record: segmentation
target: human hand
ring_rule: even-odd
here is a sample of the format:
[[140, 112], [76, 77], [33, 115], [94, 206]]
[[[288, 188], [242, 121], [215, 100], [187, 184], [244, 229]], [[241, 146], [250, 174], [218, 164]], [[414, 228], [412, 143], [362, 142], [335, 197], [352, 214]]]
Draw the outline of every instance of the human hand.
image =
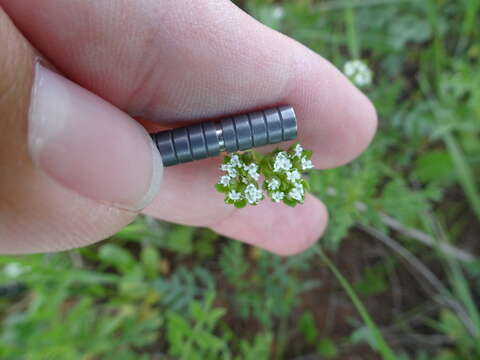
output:
[[[182, 121], [205, 119], [282, 104], [291, 104], [296, 110], [300, 142], [315, 153], [313, 161], [317, 168], [329, 168], [347, 163], [367, 147], [376, 129], [376, 113], [368, 99], [328, 62], [295, 41], [260, 24], [227, 0], [127, 0], [105, 1], [65, 0], [0, 0], [0, 120], [0, 253], [51, 251], [83, 246], [106, 238], [133, 220], [139, 211], [172, 222], [209, 227], [221, 234], [282, 254], [299, 252], [318, 239], [327, 224], [327, 213], [323, 204], [312, 196], [307, 197], [304, 205], [293, 209], [266, 201], [257, 206], [236, 210], [227, 205], [213, 187], [219, 174], [219, 159], [210, 159], [164, 169], [146, 131], [133, 117], [152, 120], [164, 126], [176, 126]], [[61, 75], [38, 63], [38, 55], [47, 60]]]

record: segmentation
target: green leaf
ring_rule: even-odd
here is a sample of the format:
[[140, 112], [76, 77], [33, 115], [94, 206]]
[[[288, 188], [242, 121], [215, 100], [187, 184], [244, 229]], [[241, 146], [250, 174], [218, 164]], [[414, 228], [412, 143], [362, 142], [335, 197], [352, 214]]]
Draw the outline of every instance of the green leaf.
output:
[[309, 182], [307, 180], [303, 179], [302, 182], [302, 183], [304, 187], [305, 192], [310, 192], [311, 187]]
[[453, 312], [449, 310], [443, 309], [440, 314], [440, 321], [442, 325], [443, 330], [453, 341], [457, 341], [469, 337], [464, 326], [457, 316]]
[[174, 225], [168, 234], [164, 245], [165, 247], [181, 254], [188, 254], [192, 253], [194, 249], [193, 244], [193, 237], [195, 233], [196, 229], [192, 227], [181, 225]]
[[228, 187], [221, 184], [215, 184], [215, 186], [216, 190], [222, 193], [225, 193], [229, 191]]
[[380, 294], [388, 289], [388, 283], [386, 279], [385, 269], [380, 266], [371, 266], [366, 268], [363, 275], [361, 279], [354, 284], [354, 289], [360, 294], [366, 296], [370, 296]]
[[99, 259], [106, 264], [114, 266], [118, 271], [125, 273], [129, 272], [135, 265], [136, 263], [134, 259], [130, 253], [126, 250], [114, 244], [107, 244], [102, 246], [99, 252]]
[[452, 178], [452, 175], [454, 171], [453, 163], [450, 156], [446, 151], [434, 150], [421, 155], [419, 157], [416, 162], [416, 167], [414, 172], [420, 181], [424, 182], [435, 181], [435, 182], [448, 180]]
[[283, 203], [291, 207], [295, 207], [298, 203], [297, 201], [292, 199], [288, 197], [286, 197], [283, 199]]
[[309, 344], [314, 344], [319, 336], [318, 331], [312, 311], [305, 311], [300, 318], [298, 327], [300, 332], [304, 335], [305, 341]]
[[245, 199], [241, 199], [243, 200], [237, 201], [233, 205], [237, 208], [243, 208], [247, 205], [247, 201]]
[[147, 245], [142, 248], [140, 256], [142, 264], [144, 265], [147, 276], [154, 278], [158, 273], [158, 269], [160, 261], [160, 257], [157, 249], [153, 246]]
[[327, 337], [323, 337], [320, 341], [317, 346], [317, 350], [319, 354], [327, 358], [332, 358], [337, 356], [338, 354], [338, 349], [336, 345], [333, 340]]

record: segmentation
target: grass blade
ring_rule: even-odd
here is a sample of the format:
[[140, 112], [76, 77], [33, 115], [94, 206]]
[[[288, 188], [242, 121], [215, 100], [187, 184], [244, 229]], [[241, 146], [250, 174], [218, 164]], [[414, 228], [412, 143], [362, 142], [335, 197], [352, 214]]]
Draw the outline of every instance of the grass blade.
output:
[[453, 135], [448, 132], [442, 137], [455, 167], [458, 179], [473, 210], [479, 220], [480, 220], [480, 193], [477, 188], [474, 178], [473, 172], [466, 160], [461, 149]]
[[359, 298], [346, 278], [341, 273], [339, 270], [331, 261], [319, 247], [315, 247], [314, 250], [328, 267], [334, 275], [349, 297], [360, 315], [362, 319], [373, 335], [376, 344], [381, 355], [384, 360], [395, 360], [396, 356], [383, 337], [380, 331]]

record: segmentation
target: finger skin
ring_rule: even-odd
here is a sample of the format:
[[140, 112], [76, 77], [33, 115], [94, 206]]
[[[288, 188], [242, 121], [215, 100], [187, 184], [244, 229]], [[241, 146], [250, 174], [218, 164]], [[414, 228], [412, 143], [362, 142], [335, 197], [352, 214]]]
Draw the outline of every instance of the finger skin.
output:
[[[330, 63], [298, 43], [260, 24], [228, 1], [213, 0], [193, 1], [182, 0], [100, 1], [66, 0], [44, 0], [39, 8], [27, 0], [0, 0], [2, 4], [28, 38], [69, 77], [131, 114], [172, 126], [185, 121], [204, 119], [282, 104], [293, 104], [298, 117], [300, 142], [307, 148], [314, 150], [314, 164], [321, 169], [344, 164], [360, 154], [370, 142], [375, 132], [377, 121], [373, 105]], [[165, 173], [163, 191], [144, 212], [174, 222], [204, 226], [212, 226], [222, 233], [238, 238], [235, 231], [231, 233], [225, 224], [238, 228], [237, 216], [246, 226], [258, 222], [254, 211], [234, 212], [223, 203], [213, 187], [218, 175], [219, 159], [215, 159], [169, 168]], [[316, 229], [316, 238], [322, 233], [326, 219], [325, 211], [318, 210], [319, 216], [303, 216], [297, 211], [289, 214], [307, 227]], [[283, 253], [279, 245], [266, 246], [264, 235], [253, 232], [240, 239]], [[283, 210], [269, 207], [264, 219], [265, 228], [275, 223]], [[278, 234], [278, 242], [307, 243], [305, 233], [292, 239], [283, 232]], [[304, 205], [307, 210], [313, 205]]]
[[190, 1], [186, 0], [97, 1], [71, 0], [45, 0], [37, 7], [27, 0], [0, 0], [3, 5], [29, 39], [63, 71], [72, 79], [133, 115], [170, 124], [176, 121], [215, 117], [283, 103], [293, 105], [299, 118], [299, 139], [306, 147], [316, 150], [315, 165], [321, 168], [341, 165], [356, 157], [370, 143], [376, 128], [376, 114], [372, 105], [340, 72], [327, 61], [293, 40], [260, 24], [229, 1], [221, 0]]
[[1, 127], [0, 138], [0, 253], [18, 253], [60, 250], [85, 245], [106, 238], [133, 220], [136, 214], [118, 209], [83, 197], [61, 186], [32, 163], [27, 144], [28, 125], [27, 120], [36, 55], [33, 49], [17, 30], [4, 12], [0, 9], [0, 100], [0, 123]]
[[307, 195], [304, 204], [293, 208], [285, 206], [280, 207], [269, 200], [243, 210], [237, 210], [218, 224], [213, 225], [212, 229], [223, 234], [263, 248], [281, 255], [291, 255], [301, 252], [318, 240], [320, 234], [324, 232], [328, 217], [325, 206], [315, 197]]

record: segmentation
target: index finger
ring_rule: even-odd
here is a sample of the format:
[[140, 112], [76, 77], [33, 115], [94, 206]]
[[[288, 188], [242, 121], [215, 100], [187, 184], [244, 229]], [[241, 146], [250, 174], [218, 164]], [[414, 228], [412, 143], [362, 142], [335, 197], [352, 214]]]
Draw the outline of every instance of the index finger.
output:
[[219, 0], [189, 1], [169, 0], [161, 1], [141, 0], [133, 2], [126, 0], [110, 2], [86, 2], [82, 0], [46, 0], [39, 3], [26, 0], [1, 0], [2, 5], [29, 39], [59, 68], [73, 80], [98, 94], [132, 115], [139, 115], [169, 124], [175, 121], [214, 117], [283, 103], [293, 105], [298, 115], [300, 141], [315, 151], [314, 162], [318, 168], [331, 167], [346, 163], [358, 155], [370, 143], [376, 128], [376, 113], [368, 99], [358, 90], [330, 63], [294, 40], [264, 26], [242, 11], [229, 1]]
[[[134, 2], [126, 0], [94, 2], [79, 0], [44, 0], [39, 4], [24, 0], [0, 0], [6, 9], [29, 38], [54, 64], [75, 81], [98, 94], [132, 115], [139, 115], [172, 126], [182, 120], [199, 120], [280, 104], [293, 104], [298, 117], [299, 141], [307, 148], [314, 150], [314, 164], [321, 168], [337, 166], [351, 160], [367, 147], [375, 132], [377, 120], [375, 111], [369, 100], [357, 89], [329, 62], [297, 42], [262, 25], [226, 0], [187, 1], [183, 0], [139, 0]], [[310, 198], [300, 211], [279, 211], [268, 205], [235, 214], [225, 205], [213, 186], [218, 175], [219, 159], [210, 159], [200, 162], [180, 165], [165, 171], [162, 192], [146, 210], [151, 215], [175, 222], [212, 227], [224, 234], [283, 254], [299, 251], [319, 237], [325, 227], [327, 216], [323, 206], [318, 200]], [[266, 241], [274, 235], [276, 241]], [[264, 229], [275, 229], [274, 233]]]

